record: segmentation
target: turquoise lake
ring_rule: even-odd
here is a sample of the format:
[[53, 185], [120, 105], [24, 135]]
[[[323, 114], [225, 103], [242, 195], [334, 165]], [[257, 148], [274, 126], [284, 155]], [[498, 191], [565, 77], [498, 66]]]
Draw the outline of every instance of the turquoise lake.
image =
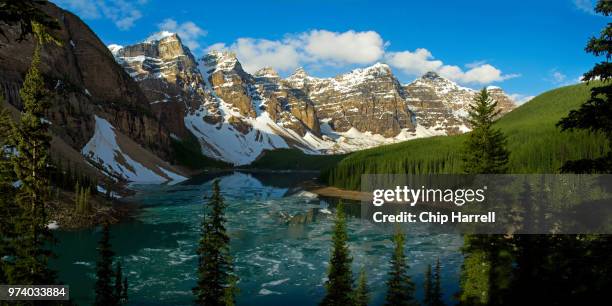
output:
[[[134, 219], [111, 226], [111, 242], [129, 280], [129, 305], [193, 305], [191, 289], [195, 285], [197, 258], [195, 254], [203, 212], [204, 196], [210, 194], [212, 180], [218, 178], [227, 206], [226, 213], [235, 268], [240, 278], [237, 305], [317, 305], [323, 296], [333, 220], [334, 204], [299, 189], [299, 183], [313, 178], [317, 174], [301, 173], [250, 173], [234, 172], [216, 175], [204, 175], [174, 186], [149, 185], [133, 187], [139, 192], [127, 200], [143, 207]], [[80, 305], [90, 305], [94, 296], [93, 287], [95, 275], [96, 247], [100, 234], [100, 228], [77, 231], [56, 231], [57, 244], [54, 249], [58, 257], [52, 263], [61, 281], [69, 285], [71, 297]], [[452, 295], [458, 291], [462, 239], [460, 235], [440, 234], [433, 235], [424, 230], [416, 229], [407, 233], [406, 251], [410, 267], [410, 274], [416, 285], [417, 298], [421, 299], [423, 277], [426, 266], [440, 259], [442, 272], [442, 284], [447, 302], [452, 302]], [[381, 305], [384, 301], [389, 258], [392, 252], [391, 232], [364, 220], [347, 208], [350, 245], [355, 276], [362, 266], [366, 268], [373, 305]]]

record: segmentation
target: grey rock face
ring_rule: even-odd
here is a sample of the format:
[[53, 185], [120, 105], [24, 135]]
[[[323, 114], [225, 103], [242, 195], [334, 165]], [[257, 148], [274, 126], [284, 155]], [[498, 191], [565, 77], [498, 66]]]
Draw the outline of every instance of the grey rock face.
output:
[[[428, 72], [423, 76], [404, 86], [405, 93], [409, 108], [416, 113], [416, 119], [418, 124], [430, 129], [434, 129], [450, 135], [468, 131], [470, 128], [466, 119], [468, 114], [468, 106], [474, 101], [477, 91], [472, 89], [460, 86], [453, 82], [440, 76], [434, 72]], [[495, 87], [489, 87], [488, 91], [497, 102], [502, 115], [512, 110], [515, 106], [514, 102], [499, 88]]]
[[378, 64], [362, 69], [357, 69], [349, 73], [326, 79], [315, 78], [308, 76], [304, 70], [300, 68], [284, 82], [287, 86], [300, 90], [315, 103], [319, 120], [327, 122], [335, 131], [344, 132], [354, 128], [362, 132], [370, 132], [388, 137], [396, 136], [403, 129], [414, 130], [413, 114], [408, 107], [404, 96], [403, 89], [386, 64]]

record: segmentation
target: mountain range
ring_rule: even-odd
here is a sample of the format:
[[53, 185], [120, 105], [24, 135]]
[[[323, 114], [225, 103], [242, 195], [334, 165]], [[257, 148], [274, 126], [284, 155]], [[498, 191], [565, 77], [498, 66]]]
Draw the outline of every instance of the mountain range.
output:
[[[175, 137], [182, 138], [190, 132], [198, 138], [205, 155], [238, 165], [249, 164], [265, 150], [293, 147], [312, 154], [327, 154], [342, 153], [420, 137], [461, 133], [469, 130], [466, 120], [467, 107], [474, 97], [476, 91], [458, 85], [430, 71], [410, 84], [401, 85], [387, 64], [379, 63], [330, 78], [319, 78], [308, 75], [302, 67], [285, 79], [271, 68], [264, 68], [252, 74], [245, 72], [235, 54], [228, 51], [211, 51], [198, 61], [175, 33], [161, 32], [140, 43], [124, 47], [115, 45], [108, 46], [117, 61], [138, 83], [151, 102], [151, 106]], [[502, 112], [510, 111], [515, 105], [500, 88], [489, 87], [490, 94], [497, 99]]]
[[[387, 64], [379, 63], [330, 78], [313, 77], [300, 67], [284, 79], [271, 68], [264, 68], [252, 74], [245, 71], [235, 54], [229, 51], [212, 51], [197, 59], [176, 34], [167, 32], [157, 33], [146, 40], [129, 46], [104, 45], [92, 30], [76, 16], [53, 5], [48, 5], [48, 13], [59, 20], [62, 28], [54, 34], [64, 42], [62, 46], [46, 45], [43, 51], [43, 70], [47, 87], [58, 96], [48, 115], [54, 140], [53, 149], [57, 158], [67, 158], [85, 168], [123, 181], [144, 182], [162, 182], [183, 180], [187, 171], [173, 164], [172, 142], [196, 139], [204, 155], [236, 165], [249, 164], [267, 150], [282, 148], [296, 148], [308, 154], [330, 154], [343, 153], [417, 138], [468, 132], [467, 109], [477, 92], [459, 85], [430, 71], [408, 84], [401, 84]], [[18, 92], [30, 62], [34, 45], [32, 39], [21, 42], [14, 41], [19, 29], [1, 25], [9, 40], [0, 42], [0, 84], [10, 107], [16, 115], [21, 106]], [[510, 112], [516, 105], [499, 87], [487, 87], [502, 113]]]

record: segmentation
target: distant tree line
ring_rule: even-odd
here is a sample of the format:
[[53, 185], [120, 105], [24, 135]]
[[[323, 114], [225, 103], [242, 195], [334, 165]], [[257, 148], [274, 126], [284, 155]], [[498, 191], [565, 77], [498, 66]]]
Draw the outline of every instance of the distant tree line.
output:
[[69, 161], [64, 161], [60, 158], [52, 162], [53, 168], [52, 166], [50, 176], [52, 184], [58, 188], [64, 190], [76, 192], [78, 191], [77, 186], [82, 188], [89, 189], [91, 195], [94, 195], [98, 193], [98, 181], [96, 177], [87, 174], [80, 170]]

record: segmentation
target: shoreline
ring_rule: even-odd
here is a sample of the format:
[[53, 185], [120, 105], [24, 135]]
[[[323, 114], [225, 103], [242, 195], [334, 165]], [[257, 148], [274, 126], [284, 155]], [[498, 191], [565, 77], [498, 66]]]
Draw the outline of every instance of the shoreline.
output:
[[133, 203], [119, 199], [108, 199], [103, 196], [97, 195], [90, 198], [91, 211], [86, 214], [81, 214], [77, 213], [74, 201], [75, 194], [73, 192], [61, 191], [58, 199], [51, 201], [47, 207], [49, 213], [47, 222], [49, 227], [53, 230], [72, 231], [85, 229], [94, 227], [106, 222], [113, 224], [132, 219], [139, 213], [140, 207], [137, 203]]
[[[51, 202], [48, 208], [49, 212], [48, 222], [50, 226], [60, 225], [52, 230], [71, 231], [80, 230], [94, 227], [106, 222], [114, 224], [126, 221], [132, 220], [137, 216], [141, 209], [139, 203], [115, 198], [109, 199], [102, 195], [98, 195], [90, 198], [92, 210], [88, 215], [80, 215], [76, 213], [74, 206], [74, 193], [67, 191], [61, 191], [59, 199]], [[361, 191], [347, 190], [322, 184], [316, 179], [308, 179], [301, 182], [299, 185], [303, 190], [313, 193], [321, 197], [357, 201], [368, 200], [370, 195]], [[191, 174], [187, 180], [200, 180], [212, 177], [220, 176], [234, 172], [247, 173], [271, 173], [275, 174], [292, 173], [312, 174], [321, 172], [314, 170], [293, 170], [234, 168], [229, 169], [208, 169]], [[129, 195], [137, 191], [132, 189], [127, 184], [121, 187], [122, 195]]]
[[369, 200], [371, 195], [366, 192], [357, 191], [353, 190], [348, 190], [326, 185], [313, 181], [307, 181], [302, 187], [307, 191], [318, 195], [319, 196], [353, 201], [365, 201]]

